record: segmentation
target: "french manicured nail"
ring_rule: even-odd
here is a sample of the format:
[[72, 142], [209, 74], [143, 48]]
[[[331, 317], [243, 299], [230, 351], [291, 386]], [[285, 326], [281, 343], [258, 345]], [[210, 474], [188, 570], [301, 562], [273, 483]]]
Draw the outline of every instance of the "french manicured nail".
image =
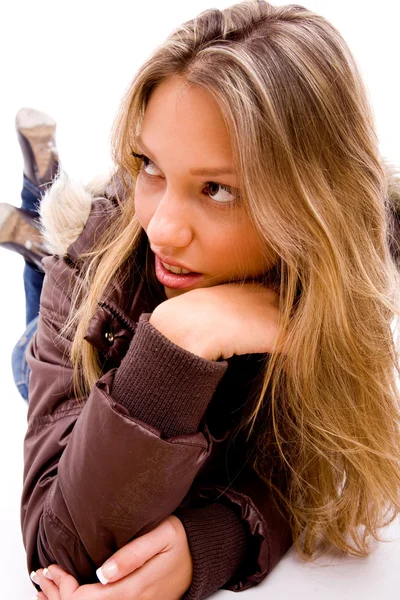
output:
[[111, 579], [117, 575], [118, 570], [117, 565], [114, 561], [109, 561], [111, 562], [106, 562], [103, 566], [97, 569], [96, 574], [100, 582], [105, 586]]
[[39, 600], [39, 596], [37, 595], [36, 595], [32, 597], [32, 600]]
[[54, 581], [52, 576], [48, 568], [44, 568], [43, 573], [44, 576], [48, 579], [52, 581]]
[[30, 573], [30, 577], [33, 582], [37, 584], [38, 584], [38, 579], [35, 571], [33, 571]]

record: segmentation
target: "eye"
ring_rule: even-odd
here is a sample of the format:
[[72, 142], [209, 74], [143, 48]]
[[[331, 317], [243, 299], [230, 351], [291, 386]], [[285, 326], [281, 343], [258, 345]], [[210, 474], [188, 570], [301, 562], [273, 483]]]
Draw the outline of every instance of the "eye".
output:
[[157, 166], [149, 158], [142, 154], [138, 154], [132, 151], [132, 155], [141, 160], [143, 164], [141, 170], [142, 170], [148, 175], [153, 176], [157, 176], [161, 173], [160, 172]]
[[224, 204], [229, 203], [237, 199], [238, 199], [238, 194], [234, 188], [214, 182], [206, 182], [206, 190], [208, 187], [207, 195], [214, 201], [218, 203]]

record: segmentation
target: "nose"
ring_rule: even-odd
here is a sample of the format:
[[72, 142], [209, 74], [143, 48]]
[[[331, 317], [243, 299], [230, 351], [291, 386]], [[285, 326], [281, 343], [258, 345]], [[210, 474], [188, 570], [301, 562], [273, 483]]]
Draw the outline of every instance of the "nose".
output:
[[147, 229], [147, 235], [152, 247], [163, 248], [182, 248], [188, 246], [193, 238], [193, 229], [191, 224], [189, 203], [187, 199], [181, 198], [168, 192], [166, 192], [158, 204], [157, 208], [150, 220]]

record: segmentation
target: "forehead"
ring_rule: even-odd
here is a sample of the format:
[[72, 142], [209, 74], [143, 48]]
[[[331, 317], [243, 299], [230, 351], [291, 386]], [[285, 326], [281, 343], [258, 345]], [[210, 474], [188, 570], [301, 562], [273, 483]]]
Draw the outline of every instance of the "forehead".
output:
[[225, 123], [222, 113], [216, 101], [208, 90], [202, 87], [188, 83], [181, 77], [176, 76], [167, 79], [158, 85], [152, 93], [145, 111], [140, 136], [145, 144], [156, 155], [164, 156], [173, 153], [181, 158], [196, 164], [206, 155], [212, 159], [232, 164], [232, 150], [228, 128]]

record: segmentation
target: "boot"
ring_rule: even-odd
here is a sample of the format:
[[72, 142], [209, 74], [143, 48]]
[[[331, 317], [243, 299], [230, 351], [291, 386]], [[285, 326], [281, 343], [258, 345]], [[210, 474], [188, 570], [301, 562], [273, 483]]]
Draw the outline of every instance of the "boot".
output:
[[5, 203], [0, 203], [0, 246], [14, 251], [22, 255], [29, 263], [34, 264], [40, 271], [44, 271], [41, 262], [42, 258], [49, 255], [43, 244], [37, 217], [30, 212]]
[[31, 108], [21, 108], [18, 112], [15, 119], [15, 124], [18, 138], [22, 152], [24, 161], [24, 174], [43, 194], [51, 184], [56, 175], [58, 170], [59, 162], [55, 141], [56, 121], [51, 117], [45, 113]]
[[[15, 124], [24, 162], [24, 174], [29, 180], [40, 192], [38, 199], [40, 203], [40, 196], [52, 183], [60, 166], [55, 141], [56, 121], [46, 113], [27, 107], [19, 109], [15, 119]], [[22, 255], [28, 263], [32, 264], [42, 272], [41, 258], [48, 255], [44, 246], [40, 231], [37, 211], [20, 208], [4, 203], [0, 203], [0, 246], [14, 251]]]

